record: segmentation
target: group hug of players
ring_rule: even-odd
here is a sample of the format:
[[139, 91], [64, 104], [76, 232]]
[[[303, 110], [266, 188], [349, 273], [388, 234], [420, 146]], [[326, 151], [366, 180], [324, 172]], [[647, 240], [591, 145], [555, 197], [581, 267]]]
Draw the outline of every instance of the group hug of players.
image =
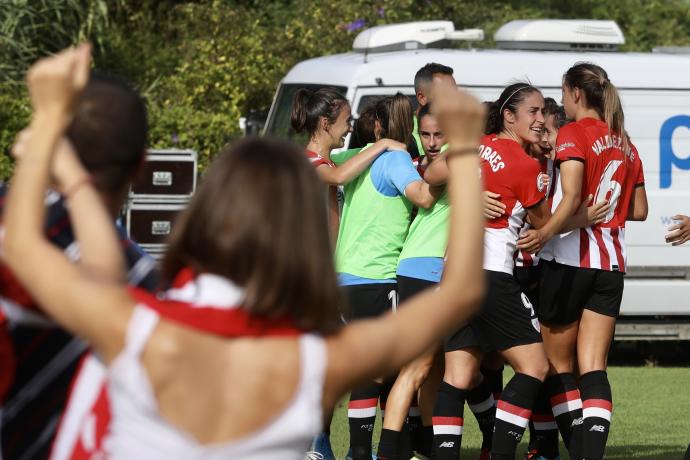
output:
[[[459, 457], [465, 400], [476, 415], [483, 434], [483, 458], [511, 459], [526, 427], [532, 421], [531, 457], [557, 458], [557, 427], [574, 459], [602, 459], [611, 418], [611, 392], [606, 375], [606, 357], [621, 299], [625, 266], [624, 221], [646, 218], [646, 200], [639, 157], [625, 131], [618, 93], [602, 68], [587, 63], [568, 68], [563, 80], [564, 111], [528, 83], [511, 84], [488, 108], [456, 85], [450, 68], [430, 63], [414, 79], [420, 107], [414, 115], [407, 96], [384, 97], [359, 115], [355, 135], [364, 147], [331, 156], [351, 130], [351, 107], [341, 95], [328, 90], [297, 92], [292, 119], [295, 130], [308, 133], [308, 150], [284, 140], [249, 138], [224, 147], [215, 157], [190, 203], [177, 220], [162, 264], [157, 268], [114, 222], [130, 184], [145, 156], [148, 124], [145, 105], [140, 95], [123, 79], [91, 72], [90, 46], [83, 44], [38, 61], [26, 75], [33, 116], [11, 150], [17, 162], [11, 182], [1, 186], [2, 244], [0, 271], [0, 412], [3, 458], [71, 460], [302, 459], [313, 442], [311, 457], [332, 457], [326, 432], [335, 404], [349, 392], [351, 458], [369, 460], [376, 407], [386, 410], [377, 458], [410, 458], [414, 451], [439, 459]], [[502, 387], [503, 361], [511, 365], [516, 375]], [[344, 206], [339, 211], [336, 186], [344, 185]]]
[[[483, 267], [488, 289], [479, 309], [469, 319], [393, 376], [385, 375], [351, 391], [348, 409], [350, 448], [347, 457], [355, 460], [428, 458], [458, 460], [461, 450], [465, 401], [476, 417], [483, 437], [480, 459], [512, 459], [526, 428], [531, 427], [527, 459], [558, 459], [559, 431], [572, 459], [602, 459], [611, 423], [612, 395], [606, 372], [607, 357], [621, 303], [626, 262], [625, 221], [647, 219], [647, 203], [641, 160], [624, 127], [624, 115], [616, 88], [600, 66], [580, 62], [564, 72], [561, 107], [529, 83], [517, 82], [505, 88], [496, 102], [486, 103], [488, 115], [478, 150], [484, 209]], [[414, 83], [418, 106], [414, 114], [409, 99], [401, 94], [384, 97], [363, 109], [351, 130], [351, 107], [345, 98], [333, 90], [299, 90], [293, 101], [292, 128], [309, 136], [306, 152], [320, 179], [328, 185], [328, 209], [338, 275], [348, 300], [342, 314], [348, 322], [382, 315], [449, 276], [444, 271], [449, 231], [450, 208], [446, 186], [449, 176], [445, 150], [447, 139], [434, 113], [436, 88], [456, 86], [452, 68], [431, 62], [417, 72]], [[315, 438], [313, 458], [333, 458], [327, 431]], [[372, 454], [372, 434], [378, 406], [384, 418], [377, 454]], [[333, 154], [352, 130], [352, 143], [364, 146]], [[516, 373], [503, 387], [502, 372], [505, 361]], [[343, 186], [344, 200], [340, 214], [336, 186]], [[396, 338], [404, 343], [410, 336]]]

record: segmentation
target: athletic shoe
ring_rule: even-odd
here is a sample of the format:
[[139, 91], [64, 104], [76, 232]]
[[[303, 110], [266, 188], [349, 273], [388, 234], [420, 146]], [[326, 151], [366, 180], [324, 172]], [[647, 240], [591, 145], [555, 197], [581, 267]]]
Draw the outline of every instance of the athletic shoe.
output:
[[478, 460], [489, 460], [490, 458], [490, 449], [487, 448], [483, 448], [480, 453]]
[[310, 451], [306, 453], [305, 460], [323, 460], [324, 458], [323, 454], [320, 453], [315, 451]]
[[[337, 460], [332, 450], [328, 433], [322, 432], [317, 435], [314, 439], [312, 445], [312, 450], [307, 453], [307, 460]], [[310, 454], [314, 455], [317, 454], [321, 456], [315, 456], [312, 458], [309, 457]]]

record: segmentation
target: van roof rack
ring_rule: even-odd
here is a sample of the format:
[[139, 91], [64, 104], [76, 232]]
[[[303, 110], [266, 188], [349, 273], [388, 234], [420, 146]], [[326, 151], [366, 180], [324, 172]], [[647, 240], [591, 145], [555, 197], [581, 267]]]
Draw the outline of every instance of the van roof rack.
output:
[[542, 20], [515, 20], [505, 24], [496, 31], [494, 38], [499, 49], [542, 50], [575, 51], [617, 51], [619, 46], [625, 44], [625, 38], [620, 28], [614, 20], [560, 20], [544, 19]]
[[363, 53], [372, 53], [430, 48], [448, 48], [451, 41], [482, 41], [485, 33], [480, 29], [468, 29], [456, 31], [452, 21], [421, 21], [377, 26], [365, 30], [358, 34], [353, 43], [353, 51]]

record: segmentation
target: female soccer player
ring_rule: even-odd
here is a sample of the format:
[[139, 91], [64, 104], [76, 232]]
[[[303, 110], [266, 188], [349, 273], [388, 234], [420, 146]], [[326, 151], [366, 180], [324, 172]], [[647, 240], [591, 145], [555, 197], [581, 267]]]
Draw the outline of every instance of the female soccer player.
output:
[[[411, 225], [399, 257], [397, 272], [398, 299], [402, 303], [419, 292], [440, 282], [448, 238], [448, 219], [450, 211], [447, 192], [443, 191], [437, 202], [429, 209], [420, 209]], [[401, 433], [413, 400], [431, 370], [437, 350], [433, 349], [403, 368], [399, 373], [386, 400], [386, 409], [377, 457], [382, 460], [409, 459], [412, 455], [409, 440], [400, 438], [401, 434], [408, 437], [408, 432]], [[424, 158], [433, 163], [439, 159], [439, 154], [445, 142], [445, 136], [438, 125], [436, 118], [430, 111], [431, 104], [421, 107], [418, 116], [419, 132]], [[431, 445], [431, 418], [429, 413], [428, 425], [430, 436], [424, 436], [425, 430], [420, 427], [416, 431], [421, 434], [418, 445], [422, 453], [428, 456]], [[433, 403], [433, 399], [428, 405], [430, 410]]]
[[[408, 301], [400, 313], [341, 327], [337, 311], [338, 293], [318, 180], [300, 150], [275, 141], [250, 139], [220, 153], [175, 229], [163, 267], [174, 287], [160, 298], [125, 289], [121, 252], [109, 215], [78, 161], [55, 177], [68, 199], [83, 263], [76, 267], [43, 236], [43, 199], [51, 174], [53, 151], [71, 117], [75, 99], [86, 82], [89, 66], [89, 47], [79, 47], [42, 60], [31, 69], [27, 79], [33, 108], [32, 129], [43, 134], [32, 138], [26, 154], [17, 166], [6, 207], [3, 257], [29, 291], [62, 326], [89, 341], [108, 364], [113, 418], [107, 453], [114, 459], [263, 458], [300, 459], [322, 422], [323, 408], [331, 407], [346, 391], [383, 373], [396, 371], [466, 319], [483, 294], [481, 259], [482, 224], [476, 147], [483, 120], [480, 103], [467, 94], [448, 90], [438, 98], [438, 118], [449, 139], [451, 226], [446, 271], [449, 281]], [[174, 310], [187, 307], [225, 306], [213, 328], [178, 323]], [[309, 242], [308, 252], [300, 242]]]
[[[567, 117], [575, 121], [560, 129], [557, 141], [556, 162], [560, 170], [558, 187], [554, 199], [554, 213], [550, 222], [543, 228], [534, 232], [541, 244], [566, 227], [563, 223], [582, 201], [609, 201], [609, 210], [601, 223], [555, 236], [542, 252], [542, 281], [540, 291], [539, 317], [543, 325], [542, 333], [551, 368], [546, 384], [550, 394], [553, 414], [573, 458], [599, 459], [603, 457], [610, 424], [612, 407], [611, 391], [606, 372], [607, 357], [621, 303], [626, 260], [624, 235], [626, 219], [646, 217], [646, 198], [640, 160], [624, 131], [624, 116], [617, 90], [602, 67], [587, 63], [579, 63], [569, 69], [563, 78], [563, 102]], [[574, 377], [576, 355], [580, 377], [578, 386]]]
[[[397, 262], [410, 224], [412, 207], [428, 208], [436, 201], [436, 196], [416, 170], [407, 151], [386, 151], [379, 156], [367, 170], [345, 188], [345, 198], [336, 251], [336, 263], [341, 283], [344, 287], [350, 310], [347, 316], [352, 320], [379, 316], [397, 307], [396, 278]], [[360, 387], [351, 393], [348, 413], [353, 460], [370, 460], [372, 432], [382, 385], [372, 381], [370, 385]], [[412, 111], [408, 98], [400, 93], [378, 101], [375, 107], [375, 131], [377, 139], [389, 138], [406, 144], [412, 130]]]
[[539, 324], [531, 305], [513, 277], [513, 258], [520, 228], [527, 214], [535, 227], [542, 227], [550, 215], [546, 199], [546, 189], [540, 181], [540, 168], [538, 163], [527, 155], [525, 149], [540, 140], [544, 122], [542, 111], [544, 102], [540, 91], [529, 84], [517, 83], [507, 87], [490, 109], [486, 134], [480, 144], [481, 172], [486, 188], [499, 194], [507, 206], [504, 216], [486, 223], [485, 235], [484, 268], [490, 286], [480, 313], [465, 326], [447, 338], [444, 343], [446, 368], [434, 409], [434, 451], [438, 460], [458, 459], [462, 433], [464, 404], [470, 389], [475, 386], [483, 353], [498, 350], [515, 370], [516, 374], [506, 385], [497, 406], [491, 459], [513, 459], [516, 447], [528, 422], [532, 407], [548, 367], [539, 332]]
[[328, 203], [330, 232], [333, 242], [336, 242], [339, 223], [339, 209], [337, 201], [337, 186], [348, 183], [360, 174], [385, 150], [403, 150], [407, 147], [399, 142], [388, 139], [381, 139], [371, 146], [337, 167], [330, 159], [331, 151], [344, 146], [345, 138], [352, 130], [352, 118], [350, 105], [346, 98], [334, 90], [322, 89], [315, 91], [300, 88], [294, 96], [291, 117], [291, 124], [294, 130], [299, 133], [305, 132], [309, 138], [305, 152], [315, 168], [320, 179], [328, 185]]

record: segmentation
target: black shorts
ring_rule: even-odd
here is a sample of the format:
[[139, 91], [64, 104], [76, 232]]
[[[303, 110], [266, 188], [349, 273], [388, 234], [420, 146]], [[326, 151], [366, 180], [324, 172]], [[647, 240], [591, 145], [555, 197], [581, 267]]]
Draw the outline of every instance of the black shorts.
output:
[[538, 311], [538, 302], [539, 284], [541, 276], [541, 270], [540, 265], [538, 265], [523, 267], [515, 267], [514, 272], [514, 277], [523, 293], [527, 295], [535, 310]]
[[344, 316], [347, 321], [359, 319], [378, 317], [392, 309], [397, 308], [397, 285], [394, 281], [393, 283], [377, 283], [343, 286], [348, 307]]
[[597, 313], [615, 318], [619, 315], [624, 285], [624, 274], [620, 272], [570, 266], [551, 261], [541, 261], [542, 269], [542, 275], [539, 291], [539, 320], [547, 324], [564, 325], [572, 323], [580, 319], [583, 309], [591, 310]]
[[405, 301], [422, 291], [438, 284], [435, 282], [421, 279], [397, 275], [397, 285], [398, 299], [400, 303]]
[[466, 348], [480, 348], [483, 352], [500, 351], [506, 350], [517, 346], [541, 342], [540, 326], [533, 308], [526, 295], [522, 293], [518, 284], [514, 277], [506, 273], [484, 270], [487, 277], [487, 293], [478, 315], [470, 320], [469, 324], [448, 337], [444, 341], [444, 350], [448, 352]]

